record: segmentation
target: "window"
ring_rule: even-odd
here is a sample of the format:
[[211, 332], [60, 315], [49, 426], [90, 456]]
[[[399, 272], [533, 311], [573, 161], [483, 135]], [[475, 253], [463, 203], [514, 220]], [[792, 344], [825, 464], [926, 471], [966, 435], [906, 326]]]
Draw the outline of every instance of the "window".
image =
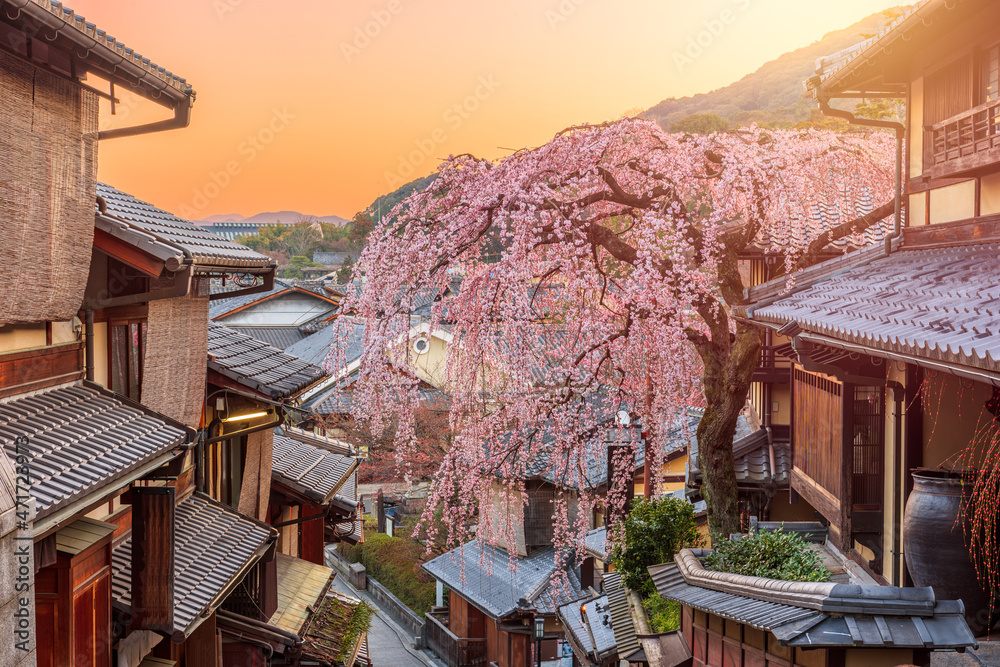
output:
[[980, 82], [978, 103], [985, 103], [994, 101], [1000, 98], [1000, 45], [996, 45], [983, 51], [980, 66]]
[[110, 347], [109, 362], [110, 366], [109, 375], [112, 391], [136, 401], [140, 401], [143, 363], [146, 344], [147, 323], [142, 320], [124, 322], [109, 322], [109, 341]]

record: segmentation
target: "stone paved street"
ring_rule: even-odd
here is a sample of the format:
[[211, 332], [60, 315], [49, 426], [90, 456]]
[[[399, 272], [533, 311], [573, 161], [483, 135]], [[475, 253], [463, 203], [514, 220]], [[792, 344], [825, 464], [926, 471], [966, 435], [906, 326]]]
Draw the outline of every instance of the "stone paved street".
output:
[[391, 618], [366, 591], [357, 591], [342, 574], [338, 573], [334, 581], [333, 587], [336, 591], [362, 599], [376, 610], [368, 635], [370, 657], [375, 667], [436, 667], [443, 664], [427, 656], [423, 651], [413, 648], [413, 638], [397, 624]]

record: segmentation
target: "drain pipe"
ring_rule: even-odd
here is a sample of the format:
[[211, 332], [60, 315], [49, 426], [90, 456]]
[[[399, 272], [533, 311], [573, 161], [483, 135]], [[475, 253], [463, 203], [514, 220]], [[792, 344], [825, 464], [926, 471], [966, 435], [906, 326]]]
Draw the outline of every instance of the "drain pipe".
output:
[[900, 122], [859, 118], [854, 114], [846, 111], [835, 109], [829, 106], [830, 98], [821, 96], [818, 100], [821, 112], [826, 116], [840, 118], [853, 125], [874, 127], [894, 130], [896, 139], [895, 154], [895, 170], [894, 227], [893, 232], [885, 237], [885, 254], [889, 255], [891, 251], [891, 241], [901, 236], [902, 176], [902, 147], [905, 134], [905, 126]]
[[173, 107], [174, 117], [169, 119], [134, 126], [98, 131], [98, 141], [154, 133], [185, 128], [190, 125], [193, 97], [189, 96]]

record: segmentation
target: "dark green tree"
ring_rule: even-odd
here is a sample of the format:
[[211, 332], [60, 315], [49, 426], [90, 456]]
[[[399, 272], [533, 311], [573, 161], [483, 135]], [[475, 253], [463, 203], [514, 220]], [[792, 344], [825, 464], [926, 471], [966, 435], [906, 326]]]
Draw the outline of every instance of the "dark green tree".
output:
[[693, 505], [686, 500], [666, 496], [649, 499], [634, 499], [630, 513], [624, 523], [624, 540], [616, 544], [609, 555], [615, 567], [621, 574], [623, 582], [628, 588], [639, 592], [645, 597], [655, 592], [647, 570], [648, 566], [671, 561], [675, 553], [683, 548], [698, 545], [701, 541], [695, 518]]
[[336, 274], [335, 280], [337, 284], [346, 284], [351, 280], [355, 264], [354, 257], [348, 256], [346, 260]]
[[685, 117], [670, 125], [670, 131], [676, 133], [703, 134], [711, 134], [717, 132], [723, 132], [729, 130], [729, 122], [714, 113], [697, 113]]

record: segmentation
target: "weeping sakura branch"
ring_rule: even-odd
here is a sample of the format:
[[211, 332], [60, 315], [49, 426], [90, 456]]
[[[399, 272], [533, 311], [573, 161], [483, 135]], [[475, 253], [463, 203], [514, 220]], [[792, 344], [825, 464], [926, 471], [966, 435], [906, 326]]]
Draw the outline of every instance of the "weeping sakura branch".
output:
[[557, 534], [579, 538], [585, 532], [594, 496], [590, 478], [595, 461], [606, 460], [607, 443], [629, 437], [618, 412], [663, 434], [691, 404], [706, 407], [697, 432], [711, 530], [727, 534], [738, 527], [737, 490], [731, 437], [745, 402], [761, 342], [760, 332], [730, 318], [730, 307], [743, 303], [743, 285], [739, 256], [753, 243], [779, 254], [788, 273], [816, 261], [823, 247], [845, 237], [861, 242], [861, 233], [892, 212], [893, 142], [892, 135], [746, 129], [708, 136], [670, 135], [646, 120], [628, 119], [565, 129], [546, 144], [493, 162], [463, 154], [446, 160], [431, 185], [400, 203], [357, 262], [365, 286], [344, 304], [366, 322], [359, 376], [354, 389], [354, 416], [377, 427], [397, 423], [395, 452], [403, 469], [414, 445], [412, 418], [419, 382], [408, 369], [413, 351], [397, 342], [411, 323], [413, 310], [461, 280], [458, 293], [433, 303], [430, 327], [447, 326], [452, 336], [444, 377], [452, 400], [449, 419], [454, 441], [433, 481], [427, 516], [444, 506], [443, 521], [425, 523], [451, 546], [462, 542], [497, 482], [525, 498], [523, 480], [543, 470], [564, 488], [579, 491], [572, 503], [558, 502]]

